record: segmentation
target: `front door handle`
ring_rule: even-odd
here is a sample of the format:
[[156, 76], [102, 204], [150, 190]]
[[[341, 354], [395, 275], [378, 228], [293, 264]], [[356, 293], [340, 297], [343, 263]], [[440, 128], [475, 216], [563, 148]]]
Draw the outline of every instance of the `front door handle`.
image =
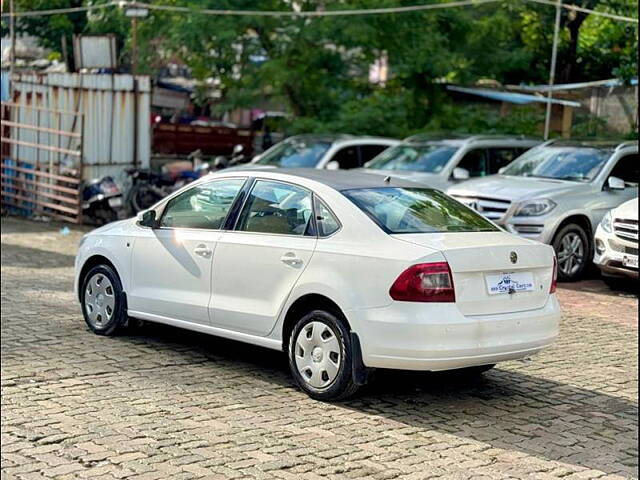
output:
[[285, 254], [279, 259], [286, 264], [294, 267], [298, 267], [302, 265], [303, 264], [303, 260], [299, 258], [297, 258], [293, 252], [289, 252]]
[[196, 246], [194, 250], [194, 253], [199, 256], [206, 258], [210, 257], [213, 252], [212, 251], [212, 250], [205, 245], [203, 244], [199, 244], [201, 245]]

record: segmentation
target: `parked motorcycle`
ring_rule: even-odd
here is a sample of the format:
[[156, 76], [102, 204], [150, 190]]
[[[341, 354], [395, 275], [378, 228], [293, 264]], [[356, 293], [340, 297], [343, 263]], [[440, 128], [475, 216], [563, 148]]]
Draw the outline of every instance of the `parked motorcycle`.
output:
[[130, 214], [134, 215], [143, 210], [148, 209], [163, 198], [187, 184], [209, 172], [209, 163], [200, 163], [193, 169], [185, 169], [188, 167], [183, 166], [179, 168], [175, 165], [169, 165], [165, 166], [163, 173], [156, 173], [148, 169], [129, 169], [125, 172], [130, 176], [131, 184], [126, 197], [126, 204]]
[[111, 176], [106, 176], [100, 179], [95, 179], [88, 182], [83, 186], [82, 194], [83, 202], [82, 206], [84, 219], [94, 224], [101, 225], [117, 220], [123, 216], [124, 210], [123, 196], [121, 190]]

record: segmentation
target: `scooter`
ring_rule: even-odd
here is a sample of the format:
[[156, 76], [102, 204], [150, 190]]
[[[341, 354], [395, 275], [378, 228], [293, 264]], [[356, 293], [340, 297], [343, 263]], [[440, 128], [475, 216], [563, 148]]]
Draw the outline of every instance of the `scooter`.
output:
[[93, 179], [85, 184], [82, 191], [83, 204], [82, 202], [83, 217], [91, 223], [101, 225], [117, 220], [123, 217], [124, 211], [123, 193], [111, 176], [106, 176], [100, 179]]

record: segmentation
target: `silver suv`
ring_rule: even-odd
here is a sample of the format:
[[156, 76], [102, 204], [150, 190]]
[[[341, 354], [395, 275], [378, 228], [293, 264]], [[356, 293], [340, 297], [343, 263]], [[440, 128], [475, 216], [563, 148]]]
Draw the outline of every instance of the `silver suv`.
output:
[[558, 260], [558, 275], [560, 280], [572, 281], [580, 278], [593, 256], [593, 233], [607, 211], [638, 195], [638, 180], [640, 176], [640, 162], [637, 142], [613, 143], [597, 142], [551, 141], [530, 150], [501, 171], [498, 175], [469, 181], [449, 189], [448, 193], [510, 231], [528, 238], [551, 244], [555, 248]]
[[541, 140], [504, 136], [478, 135], [458, 138], [454, 137], [436, 138], [427, 134], [422, 134], [407, 138], [401, 143], [388, 149], [367, 163], [361, 171], [410, 180], [434, 188], [444, 190], [458, 182], [475, 177], [481, 177], [493, 174], [532, 147], [540, 144]]

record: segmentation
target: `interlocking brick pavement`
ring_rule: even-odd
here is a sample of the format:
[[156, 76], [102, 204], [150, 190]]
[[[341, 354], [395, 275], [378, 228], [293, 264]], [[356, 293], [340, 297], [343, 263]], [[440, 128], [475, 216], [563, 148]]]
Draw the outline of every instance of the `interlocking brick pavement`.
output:
[[[638, 477], [637, 324], [628, 314], [637, 310], [637, 298], [596, 293], [581, 300], [577, 291], [560, 290], [560, 296], [572, 304], [564, 315], [559, 343], [528, 362], [506, 362], [476, 381], [451, 374], [383, 373], [357, 398], [337, 404], [316, 403], [294, 387], [282, 353], [159, 325], [147, 325], [131, 334], [113, 338], [95, 337], [84, 325], [72, 289], [74, 252], [82, 231], [74, 228], [69, 236], [59, 235], [57, 225], [3, 219], [1, 300], [2, 479], [323, 479], [503, 479], [581, 479]], [[590, 304], [608, 301], [611, 314], [590, 314]]]

